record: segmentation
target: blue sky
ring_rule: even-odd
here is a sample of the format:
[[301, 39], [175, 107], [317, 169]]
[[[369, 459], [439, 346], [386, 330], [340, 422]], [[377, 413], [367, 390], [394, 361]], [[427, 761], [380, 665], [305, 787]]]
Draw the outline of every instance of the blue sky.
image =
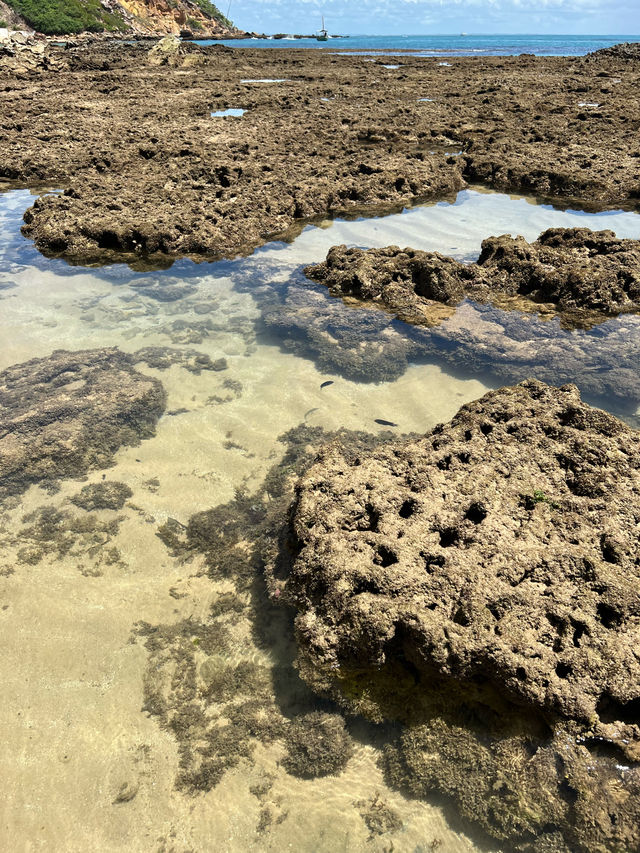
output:
[[[640, 0], [356, 0], [243, 0], [231, 0], [229, 15], [236, 25], [245, 30], [263, 32], [309, 33], [319, 29], [323, 13], [329, 32], [351, 34], [384, 34], [491, 33], [632, 34], [640, 34]], [[227, 12], [229, 0], [219, 0], [218, 5], [223, 14]]]

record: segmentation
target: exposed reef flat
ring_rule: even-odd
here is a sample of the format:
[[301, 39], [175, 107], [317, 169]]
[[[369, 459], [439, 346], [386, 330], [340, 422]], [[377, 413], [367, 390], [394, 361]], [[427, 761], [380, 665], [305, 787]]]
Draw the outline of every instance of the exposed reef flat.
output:
[[134, 445], [154, 434], [154, 427], [165, 406], [165, 395], [161, 382], [134, 370], [132, 357], [112, 348], [73, 352], [58, 350], [47, 358], [35, 359], [0, 372], [0, 497], [20, 493], [33, 483], [51, 483], [61, 478], [77, 477], [92, 469], [106, 467], [111, 464], [116, 450], [123, 445]]
[[640, 435], [613, 417], [582, 402], [574, 386], [554, 388], [533, 380], [494, 392], [462, 408], [453, 420], [419, 439], [388, 444], [367, 454], [347, 453], [336, 443], [324, 451], [298, 484], [290, 539], [293, 551], [271, 578], [273, 595], [295, 607], [298, 665], [303, 678], [318, 692], [339, 701], [347, 710], [378, 720], [400, 719], [408, 728], [386, 752], [389, 777], [421, 796], [435, 789], [454, 797], [463, 813], [522, 850], [618, 851], [636, 849], [640, 841], [640, 669], [636, 652], [640, 619], [637, 585], [640, 502]]
[[365, 250], [343, 246], [332, 247], [323, 263], [306, 267], [305, 275], [326, 285], [332, 294], [376, 302], [396, 312], [401, 319], [420, 325], [435, 325], [443, 318], [442, 304], [456, 306], [466, 295], [483, 301], [496, 296], [523, 296], [536, 302], [550, 303], [561, 309], [584, 309], [612, 313], [640, 310], [640, 240], [619, 240], [612, 231], [594, 232], [586, 228], [552, 228], [542, 233], [535, 242], [529, 243], [523, 238], [506, 235], [484, 239], [478, 263], [464, 264], [437, 253], [392, 247]]
[[[1, 70], [0, 177], [29, 184], [44, 181], [65, 191], [38, 199], [26, 216], [26, 232], [45, 253], [63, 254], [77, 262], [106, 261], [122, 254], [221, 257], [248, 251], [310, 218], [347, 211], [371, 213], [454, 192], [471, 182], [597, 206], [636, 205], [640, 192], [638, 63], [617, 54], [576, 58], [494, 57], [457, 58], [444, 68], [436, 59], [403, 55], [399, 69], [385, 69], [384, 60], [318, 51], [232, 49], [184, 45], [176, 65], [153, 65], [142, 45], [106, 44], [47, 50], [52, 71], [14, 72], [9, 66]], [[242, 118], [211, 118], [212, 109], [245, 108]]]

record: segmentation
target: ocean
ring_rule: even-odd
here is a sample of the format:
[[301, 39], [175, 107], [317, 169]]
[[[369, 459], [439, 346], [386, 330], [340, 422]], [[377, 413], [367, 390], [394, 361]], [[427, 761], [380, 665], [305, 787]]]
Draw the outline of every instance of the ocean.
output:
[[476, 55], [515, 55], [526, 53], [544, 56], [578, 56], [623, 42], [640, 42], [640, 35], [542, 35], [538, 34], [478, 35], [404, 35], [400, 36], [382, 35], [352, 35], [348, 37], [332, 38], [327, 42], [319, 42], [312, 38], [297, 39], [292, 36], [284, 38], [249, 39], [217, 41], [209, 40], [197, 40], [198, 44], [207, 45], [220, 43], [236, 48], [248, 47], [257, 48], [295, 48], [318, 49], [339, 52], [346, 50], [362, 53], [373, 51], [383, 51], [390, 54], [408, 51], [415, 55], [426, 56], [455, 55], [459, 56]]

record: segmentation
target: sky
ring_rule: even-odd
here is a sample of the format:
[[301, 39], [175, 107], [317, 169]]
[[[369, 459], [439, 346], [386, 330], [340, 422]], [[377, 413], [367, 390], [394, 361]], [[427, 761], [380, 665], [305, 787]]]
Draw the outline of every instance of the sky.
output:
[[236, 25], [244, 30], [268, 33], [311, 33], [320, 28], [322, 14], [329, 32], [339, 34], [364, 34], [397, 35], [404, 34], [479, 33], [604, 34], [631, 35], [640, 33], [640, 0], [229, 0], [220, 0], [217, 4], [221, 12], [227, 13]]

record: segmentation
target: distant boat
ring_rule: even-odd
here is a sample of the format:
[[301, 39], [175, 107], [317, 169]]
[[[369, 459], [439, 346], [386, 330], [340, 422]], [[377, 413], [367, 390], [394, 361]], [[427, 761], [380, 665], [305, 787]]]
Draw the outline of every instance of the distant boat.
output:
[[316, 34], [316, 41], [328, 41], [328, 32], [325, 28], [324, 21], [324, 17], [322, 17], [322, 27]]

